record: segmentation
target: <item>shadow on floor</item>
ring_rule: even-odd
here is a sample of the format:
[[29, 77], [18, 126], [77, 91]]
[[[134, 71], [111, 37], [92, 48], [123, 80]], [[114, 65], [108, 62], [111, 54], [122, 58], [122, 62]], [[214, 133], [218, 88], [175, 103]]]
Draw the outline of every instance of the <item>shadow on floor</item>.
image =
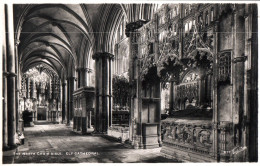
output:
[[38, 121], [40, 120], [32, 122], [36, 125], [54, 125], [54, 123], [48, 121], [42, 120], [44, 121]]
[[[174, 163], [178, 162], [177, 160], [164, 158], [164, 157], [160, 155], [160, 149], [153, 149], [149, 150], [139, 149], [136, 150], [129, 147], [112, 139], [106, 138], [100, 135], [91, 134], [87, 135], [82, 135], [76, 132], [73, 132], [71, 126], [66, 126], [58, 124], [57, 125], [44, 122], [43, 125], [36, 125], [32, 128], [27, 128], [24, 133], [25, 135], [25, 144], [19, 147], [17, 155], [14, 158], [14, 163]], [[76, 154], [79, 152], [84, 152], [97, 153], [88, 155], [84, 154]], [[60, 153], [59, 155], [55, 155], [54, 153]], [[45, 153], [43, 154], [37, 154], [39, 153]]]
[[182, 163], [175, 159], [169, 159], [162, 156], [156, 156], [158, 157], [147, 159], [142, 161], [142, 163], [174, 163], [172, 162], [177, 163]]

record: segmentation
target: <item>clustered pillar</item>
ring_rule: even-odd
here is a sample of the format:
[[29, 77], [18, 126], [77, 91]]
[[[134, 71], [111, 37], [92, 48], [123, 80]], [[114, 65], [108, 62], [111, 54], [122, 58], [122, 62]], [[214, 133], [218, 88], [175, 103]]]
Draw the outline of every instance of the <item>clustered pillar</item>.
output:
[[243, 132], [243, 128], [242, 123], [246, 124], [247, 123], [242, 121], [246, 121], [246, 117], [244, 117], [244, 112], [245, 110], [243, 109], [244, 105], [244, 82], [245, 82], [244, 78], [245, 62], [246, 58], [245, 53], [245, 38], [244, 27], [244, 23], [241, 23], [241, 18], [243, 18], [244, 14], [244, 8], [240, 9], [238, 8], [234, 13], [234, 28], [235, 32], [234, 53], [233, 65], [234, 69], [233, 82], [234, 87], [233, 92], [233, 98], [234, 102], [233, 109], [233, 121], [235, 125], [235, 132], [236, 137], [235, 142], [234, 142], [236, 146], [245, 146], [247, 145], [243, 145], [243, 139], [245, 139], [242, 134]]
[[17, 102], [16, 93], [17, 84], [16, 79], [17, 74], [16, 73], [15, 67], [16, 67], [14, 47], [15, 41], [14, 43], [14, 38], [13, 15], [13, 6], [8, 4], [9, 5], [0, 6], [2, 7], [4, 11], [6, 16], [6, 21], [4, 18], [2, 21], [2, 25], [4, 25], [5, 29], [3, 33], [3, 55], [3, 81], [3, 147], [4, 149], [10, 147], [16, 147], [16, 118], [17, 114], [16, 107]]
[[95, 132], [102, 133], [106, 133], [108, 129], [112, 124], [112, 84], [111, 63], [114, 57], [114, 55], [104, 52], [106, 53], [97, 53], [93, 55], [93, 58], [96, 62], [96, 87], [95, 94], [96, 92], [95, 109]]
[[62, 84], [62, 123], [65, 123], [66, 118], [67, 106], [66, 108], [67, 101], [66, 103], [67, 99], [66, 101], [67, 97], [67, 92], [66, 94], [67, 90], [67, 84], [65, 80]]
[[138, 78], [139, 71], [138, 52], [138, 47], [137, 38], [138, 36], [137, 29], [143, 26], [146, 22], [147, 21], [139, 21], [133, 22], [126, 25], [126, 36], [129, 37], [129, 46], [130, 50], [129, 65], [129, 80], [132, 86], [130, 110], [129, 133], [129, 137], [131, 142], [133, 146], [134, 144], [137, 148], [142, 147], [142, 139], [141, 130], [142, 130], [140, 126], [139, 125], [140, 129], [138, 132], [138, 128], [137, 124], [141, 122], [141, 92], [141, 82], [139, 76]]

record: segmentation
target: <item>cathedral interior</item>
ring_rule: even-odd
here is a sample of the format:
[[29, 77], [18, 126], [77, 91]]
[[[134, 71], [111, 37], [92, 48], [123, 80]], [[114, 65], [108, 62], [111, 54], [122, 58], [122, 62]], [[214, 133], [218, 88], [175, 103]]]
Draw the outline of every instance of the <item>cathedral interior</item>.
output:
[[116, 162], [258, 162], [258, 97], [257, 93], [258, 77], [258, 14], [257, 4], [184, 3], [152, 4], [112, 4], [2, 4], [1, 8], [2, 82], [2, 141], [3, 163], [39, 163]]

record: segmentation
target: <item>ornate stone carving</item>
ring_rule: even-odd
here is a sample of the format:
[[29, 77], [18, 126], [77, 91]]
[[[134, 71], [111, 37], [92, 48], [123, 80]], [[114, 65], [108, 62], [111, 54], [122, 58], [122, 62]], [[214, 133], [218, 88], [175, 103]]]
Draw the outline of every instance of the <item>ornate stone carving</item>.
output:
[[130, 32], [135, 32], [133, 31], [141, 27], [149, 21], [145, 20], [139, 20], [135, 22], [132, 22], [126, 25], [126, 29], [125, 33], [126, 31], [126, 36], [129, 37], [130, 37]]
[[200, 40], [202, 40], [201, 44], [202, 43], [203, 43], [203, 47], [205, 47], [212, 51], [213, 49], [213, 45], [214, 47], [213, 42], [213, 33], [209, 33], [206, 28], [205, 28], [201, 30], [199, 34], [200, 34]]
[[159, 52], [161, 56], [170, 56], [174, 55], [178, 56], [179, 54], [179, 38], [171, 38], [171, 36], [168, 36], [166, 39], [166, 41], [159, 44]]
[[196, 49], [196, 39], [197, 41], [196, 35], [193, 27], [191, 30], [191, 33], [187, 34], [183, 39], [183, 47], [184, 57], [188, 56], [190, 52], [191, 53], [194, 50]]
[[176, 99], [178, 100], [185, 101], [183, 100], [187, 99], [191, 102], [194, 99], [198, 100], [198, 94], [199, 86], [197, 82], [193, 83], [184, 85], [178, 85], [176, 91], [177, 89]]
[[162, 129], [163, 139], [162, 141], [164, 142], [178, 145], [179, 148], [189, 149], [189, 150], [197, 152], [209, 153], [211, 151], [213, 140], [212, 129], [211, 125], [207, 124], [208, 123], [204, 124], [203, 123], [199, 124], [180, 123], [175, 121], [171, 122], [163, 121], [162, 124]]
[[196, 81], [201, 78], [200, 77], [197, 73], [196, 73], [192, 71], [193, 72], [189, 72], [189, 73], [184, 76], [186, 77], [184, 77], [182, 82], [185, 83]]
[[190, 33], [186, 33], [183, 39], [183, 49], [184, 57], [186, 57], [190, 55], [194, 50], [199, 49], [207, 49], [209, 53], [213, 51], [213, 32], [209, 31], [208, 31], [207, 27], [201, 27], [202, 23], [198, 22], [194, 24], [196, 25], [192, 25], [192, 27], [189, 32]]
[[154, 56], [152, 53], [151, 55], [147, 55], [140, 59], [141, 66], [140, 73], [141, 80], [144, 80], [145, 75], [147, 75], [149, 71], [149, 69], [155, 66]]

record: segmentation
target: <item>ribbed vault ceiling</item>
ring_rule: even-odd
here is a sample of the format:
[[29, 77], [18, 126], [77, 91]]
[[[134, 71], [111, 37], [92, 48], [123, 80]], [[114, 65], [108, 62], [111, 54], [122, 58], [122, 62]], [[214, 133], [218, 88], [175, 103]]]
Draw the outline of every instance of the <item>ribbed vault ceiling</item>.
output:
[[57, 73], [62, 80], [75, 74], [76, 67], [89, 67], [93, 61], [91, 58], [92, 54], [99, 51], [114, 53], [114, 43], [116, 30], [124, 14], [128, 23], [140, 19], [150, 19], [155, 9], [155, 5], [145, 4], [147, 5], [107, 4], [44, 4], [30, 5], [14, 5], [15, 38], [20, 41], [18, 48], [19, 61], [21, 65], [21, 69], [23, 73], [32, 68], [40, 64], [47, 70], [53, 70], [53, 73]]

